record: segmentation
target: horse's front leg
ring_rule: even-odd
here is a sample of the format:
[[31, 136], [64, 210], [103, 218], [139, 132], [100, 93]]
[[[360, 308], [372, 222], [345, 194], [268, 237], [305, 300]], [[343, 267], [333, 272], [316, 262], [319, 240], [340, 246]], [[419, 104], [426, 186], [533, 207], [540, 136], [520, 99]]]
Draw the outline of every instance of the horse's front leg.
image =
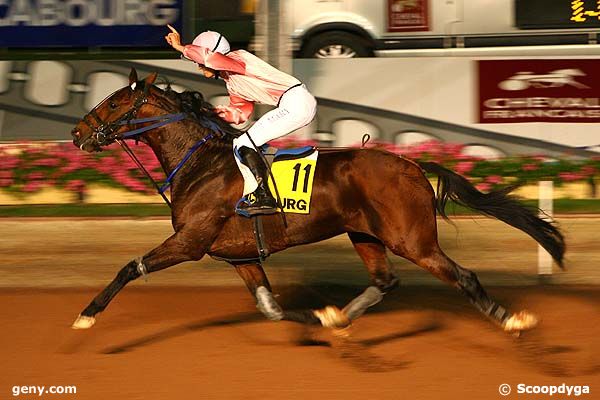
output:
[[100, 293], [93, 299], [89, 305], [85, 308], [72, 325], [72, 329], [86, 329], [94, 326], [96, 314], [103, 311], [120, 290], [129, 282], [143, 275], [164, 269], [186, 261], [197, 260], [203, 256], [202, 245], [191, 246], [185, 235], [179, 232], [173, 235], [160, 245], [152, 250], [144, 256], [131, 261], [122, 268], [111, 283]]
[[269, 320], [276, 321], [285, 320], [310, 324], [319, 324], [320, 320], [316, 317], [314, 312], [310, 310], [288, 311], [284, 311], [276, 301], [272, 293], [270, 284], [266, 275], [262, 267], [259, 263], [244, 263], [242, 264], [233, 264], [241, 278], [244, 280], [249, 290], [254, 296], [257, 302], [257, 307]]

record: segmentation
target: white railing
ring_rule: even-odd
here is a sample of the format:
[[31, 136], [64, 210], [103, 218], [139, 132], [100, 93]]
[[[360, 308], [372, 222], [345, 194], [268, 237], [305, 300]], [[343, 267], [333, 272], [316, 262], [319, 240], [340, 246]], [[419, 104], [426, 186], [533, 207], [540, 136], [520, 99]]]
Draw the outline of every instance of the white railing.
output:
[[[538, 206], [540, 210], [540, 217], [547, 220], [553, 218], [553, 181], [540, 181], [538, 185], [538, 196], [539, 202]], [[550, 254], [540, 245], [538, 245], [538, 274], [540, 278], [549, 277], [552, 275], [553, 268], [553, 260]]]

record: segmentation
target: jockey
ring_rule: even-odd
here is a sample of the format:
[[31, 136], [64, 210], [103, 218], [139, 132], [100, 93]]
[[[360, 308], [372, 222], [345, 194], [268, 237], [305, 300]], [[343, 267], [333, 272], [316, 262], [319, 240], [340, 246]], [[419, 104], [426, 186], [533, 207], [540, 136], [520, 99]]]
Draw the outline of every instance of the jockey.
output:
[[230, 51], [230, 43], [220, 34], [209, 30], [198, 35], [190, 45], [183, 46], [178, 32], [169, 25], [170, 33], [164, 38], [174, 49], [182, 53], [184, 58], [196, 62], [205, 77], [224, 80], [229, 94], [229, 106], [215, 106], [216, 113], [226, 121], [233, 124], [241, 124], [249, 119], [255, 103], [271, 105], [277, 107], [262, 116], [247, 132], [233, 141], [233, 151], [236, 162], [244, 179], [244, 197], [253, 192], [251, 198], [241, 202], [236, 211], [246, 215], [271, 214], [277, 212], [277, 203], [268, 187], [268, 168], [255, 149], [269, 141], [290, 133], [310, 123], [315, 116], [316, 108], [316, 100], [299, 80], [277, 69], [245, 50]]

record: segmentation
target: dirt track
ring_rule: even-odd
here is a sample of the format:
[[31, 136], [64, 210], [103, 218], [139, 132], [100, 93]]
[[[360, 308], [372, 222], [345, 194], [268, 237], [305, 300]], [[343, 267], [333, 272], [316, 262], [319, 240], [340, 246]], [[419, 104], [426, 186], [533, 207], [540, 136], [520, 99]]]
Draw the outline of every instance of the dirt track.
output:
[[[11, 388], [16, 385], [77, 385], [77, 395], [46, 395], [40, 398], [71, 399], [171, 399], [175, 398], [262, 399], [499, 399], [498, 386], [503, 383], [537, 385], [591, 385], [592, 394], [581, 398], [597, 398], [600, 365], [600, 287], [585, 285], [515, 286], [534, 283], [537, 252], [530, 239], [488, 220], [458, 221], [459, 235], [450, 227], [440, 224], [442, 246], [458, 261], [476, 271], [493, 296], [512, 309], [528, 308], [543, 317], [540, 327], [518, 339], [504, 334], [483, 318], [455, 290], [438, 285], [424, 273], [394, 258], [404, 285], [354, 324], [349, 341], [334, 337], [326, 330], [265, 321], [255, 308], [251, 298], [234, 272], [211, 260], [158, 274], [125, 289], [89, 331], [72, 331], [67, 327], [105, 282], [113, 277], [119, 266], [163, 239], [170, 229], [165, 221], [11, 221], [0, 221], [2, 232], [0, 271], [0, 309], [2, 356], [0, 367], [0, 398], [38, 398], [30, 395], [12, 396]], [[337, 239], [315, 246], [303, 247], [273, 257], [266, 268], [285, 308], [316, 307], [330, 303], [343, 305], [359, 292], [366, 276], [346, 240]], [[554, 282], [598, 282], [597, 220], [563, 220], [569, 237], [569, 271], [558, 275]], [[546, 395], [526, 396], [512, 394], [506, 398], [551, 398]]]
[[[450, 289], [413, 287], [402, 289], [387, 298], [384, 304], [355, 323], [350, 342], [340, 341], [321, 329], [308, 330], [296, 324], [265, 322], [255, 309], [249, 296], [243, 289], [195, 288], [130, 288], [99, 318], [97, 326], [88, 331], [72, 331], [68, 327], [81, 308], [93, 295], [95, 291], [70, 289], [36, 290], [4, 289], [0, 295], [0, 313], [3, 325], [0, 337], [3, 344], [0, 388], [3, 398], [10, 398], [12, 385], [77, 385], [77, 396], [47, 396], [43, 398], [110, 399], [290, 399], [324, 398], [331, 399], [499, 399], [498, 386], [503, 383], [536, 385], [551, 384], [591, 385], [597, 392], [600, 361], [599, 289], [557, 288], [494, 289], [491, 293], [516, 309], [525, 306], [543, 316], [541, 327], [517, 340], [506, 335], [475, 313], [462, 297]], [[320, 302], [344, 303], [356, 292], [337, 288], [308, 289], [293, 287], [281, 291], [280, 301], [287, 307], [319, 305], [301, 300], [321, 298]]]

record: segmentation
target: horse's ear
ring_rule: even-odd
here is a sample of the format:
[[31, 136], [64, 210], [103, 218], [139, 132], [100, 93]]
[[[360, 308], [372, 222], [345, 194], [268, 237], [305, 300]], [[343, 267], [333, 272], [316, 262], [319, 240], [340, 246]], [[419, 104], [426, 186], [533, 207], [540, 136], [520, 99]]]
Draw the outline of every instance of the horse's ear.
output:
[[153, 72], [145, 78], [145, 82], [147, 86], [151, 86], [156, 80], [158, 75], [156, 72]]
[[129, 76], [129, 85], [131, 86], [132, 84], [137, 82], [138, 80], [137, 72], [135, 68], [131, 68], [131, 70]]

